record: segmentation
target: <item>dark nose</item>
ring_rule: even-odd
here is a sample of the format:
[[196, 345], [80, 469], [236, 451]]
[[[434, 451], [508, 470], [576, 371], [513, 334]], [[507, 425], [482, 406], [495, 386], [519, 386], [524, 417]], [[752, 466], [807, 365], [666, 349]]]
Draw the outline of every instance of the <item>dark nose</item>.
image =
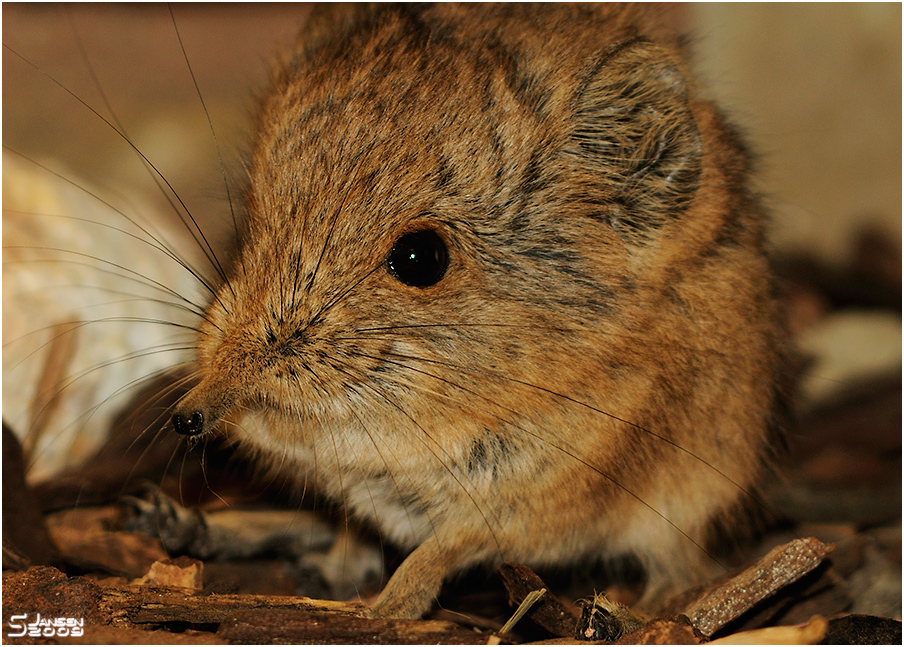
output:
[[171, 418], [174, 430], [181, 435], [192, 436], [200, 434], [204, 428], [204, 416], [202, 412], [196, 410], [185, 416], [179, 413], [173, 414]]

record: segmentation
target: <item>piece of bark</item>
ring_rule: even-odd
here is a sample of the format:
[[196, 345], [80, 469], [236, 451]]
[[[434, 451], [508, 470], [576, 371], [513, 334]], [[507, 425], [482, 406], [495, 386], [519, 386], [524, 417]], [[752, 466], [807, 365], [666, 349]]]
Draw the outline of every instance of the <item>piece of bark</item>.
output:
[[84, 577], [69, 577], [53, 567], [33, 567], [24, 573], [6, 572], [3, 579], [3, 601], [4, 613], [40, 613], [44, 616], [85, 618], [86, 624], [128, 626], [174, 622], [193, 624], [205, 624], [218, 623], [232, 618], [237, 611], [253, 609], [296, 609], [340, 616], [364, 617], [366, 608], [363, 604], [330, 601], [290, 596], [226, 595], [194, 595], [175, 590], [135, 585], [104, 587]]
[[837, 575], [834, 567], [828, 568], [817, 568], [763, 601], [736, 622], [731, 624], [727, 629], [733, 632], [749, 631], [776, 625], [802, 625], [817, 615], [828, 617], [849, 610], [852, 601], [847, 583]]
[[451, 622], [430, 620], [382, 620], [350, 615], [342, 617], [318, 611], [285, 609], [259, 610], [243, 610], [220, 625], [216, 635], [232, 643], [319, 644], [487, 644], [488, 634], [465, 629]]
[[527, 614], [534, 622], [554, 635], [562, 637], [569, 637], [573, 636], [577, 619], [564, 604], [557, 597], [550, 593], [544, 582], [529, 568], [521, 564], [513, 563], [505, 563], [500, 566], [499, 571], [509, 595], [511, 604], [517, 607], [531, 591], [547, 588], [547, 593], [533, 605]]
[[[85, 578], [69, 578], [57, 569], [49, 566], [34, 566], [23, 572], [3, 572], [3, 614], [6, 619], [11, 615], [40, 613], [44, 617], [64, 617], [83, 618], [87, 624], [106, 624], [108, 617], [100, 608], [101, 588]], [[9, 629], [7, 622], [4, 626], [4, 633]]]
[[[78, 640], [84, 643], [112, 642], [148, 644], [172, 642], [213, 643], [221, 642], [258, 643], [457, 643], [486, 643], [489, 634], [466, 630], [451, 622], [425, 621], [377, 620], [365, 617], [366, 607], [360, 604], [315, 600], [288, 596], [192, 595], [175, 590], [146, 586], [100, 587], [82, 577], [69, 578], [51, 567], [36, 567], [25, 573], [12, 574], [4, 580], [4, 614], [39, 613], [45, 617], [66, 617], [85, 618], [85, 635]], [[180, 633], [144, 631], [163, 625], [211, 629], [193, 634], [193, 640], [185, 641]]]
[[693, 626], [706, 636], [710, 636], [785, 586], [795, 581], [818, 566], [833, 547], [812, 538], [793, 540], [786, 544], [775, 548], [761, 560], [724, 584], [708, 592], [687, 607], [683, 613], [689, 617]]
[[[155, 633], [140, 630], [170, 625], [184, 631], [185, 627], [209, 630], [198, 632], [196, 642], [231, 641], [235, 642], [334, 643], [486, 643], [489, 634], [464, 629], [451, 622], [382, 620], [367, 618], [365, 605], [287, 596], [227, 595], [193, 595], [177, 590], [140, 585], [103, 587], [83, 577], [68, 578], [61, 572], [50, 567], [34, 567], [23, 573], [7, 573], [4, 578], [4, 614], [39, 613], [45, 617], [72, 617], [85, 619], [85, 642], [169, 642], [166, 632]], [[177, 632], [171, 642], [181, 642]]]
[[290, 596], [236, 595], [191, 595], [172, 590], [133, 586], [121, 588], [109, 588], [102, 591], [100, 604], [113, 624], [125, 625], [129, 624], [138, 625], [166, 623], [186, 623], [198, 625], [218, 624], [232, 620], [238, 614], [245, 611], [290, 610], [302, 611], [338, 617], [365, 617], [366, 606], [358, 603], [332, 601]]
[[686, 616], [656, 618], [637, 629], [621, 636], [614, 644], [645, 644], [668, 645], [695, 645], [703, 643], [702, 636], [696, 631]]
[[224, 645], [228, 642], [212, 632], [188, 630], [179, 633], [163, 630], [151, 630], [105, 626], [86, 626], [82, 636], [75, 637], [71, 636], [50, 638], [30, 639], [26, 637], [9, 639], [9, 644], [112, 645], [147, 645], [164, 644], [187, 645]]

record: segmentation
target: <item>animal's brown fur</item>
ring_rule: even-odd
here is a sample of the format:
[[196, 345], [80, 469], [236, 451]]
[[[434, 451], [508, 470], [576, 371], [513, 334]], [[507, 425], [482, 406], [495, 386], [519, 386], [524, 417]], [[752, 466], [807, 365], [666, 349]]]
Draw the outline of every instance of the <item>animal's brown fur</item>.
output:
[[[540, 565], [632, 553], [642, 559], [655, 589], [692, 578], [707, 558], [700, 548], [712, 521], [730, 513], [754, 483], [768, 455], [776, 396], [774, 376], [781, 340], [763, 247], [763, 218], [747, 187], [748, 155], [690, 78], [678, 40], [664, 35], [643, 9], [627, 6], [439, 6], [426, 8], [334, 9], [313, 17], [295, 56], [277, 75], [261, 106], [251, 165], [247, 226], [237, 267], [208, 310], [197, 341], [199, 385], [177, 406], [176, 419], [194, 433], [208, 432], [227, 415], [241, 414], [229, 431], [302, 482], [311, 482], [411, 553], [389, 582], [373, 610], [384, 617], [413, 617], [427, 610], [447, 575], [476, 564], [511, 560]], [[419, 229], [434, 229], [449, 247], [449, 267], [440, 281], [427, 287], [406, 286], [387, 270], [385, 260], [401, 235]]]

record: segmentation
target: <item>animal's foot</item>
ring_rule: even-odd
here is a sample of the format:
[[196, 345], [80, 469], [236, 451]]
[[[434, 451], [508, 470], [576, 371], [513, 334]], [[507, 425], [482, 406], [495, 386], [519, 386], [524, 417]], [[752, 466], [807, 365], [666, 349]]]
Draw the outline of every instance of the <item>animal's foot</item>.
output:
[[136, 514], [126, 522], [126, 530], [141, 532], [160, 539], [166, 551], [171, 554], [188, 554], [203, 559], [210, 556], [210, 552], [207, 548], [207, 525], [203, 512], [186, 508], [170, 497], [157, 487], [151, 484], [145, 486], [143, 495], [122, 497], [122, 501], [130, 506]]

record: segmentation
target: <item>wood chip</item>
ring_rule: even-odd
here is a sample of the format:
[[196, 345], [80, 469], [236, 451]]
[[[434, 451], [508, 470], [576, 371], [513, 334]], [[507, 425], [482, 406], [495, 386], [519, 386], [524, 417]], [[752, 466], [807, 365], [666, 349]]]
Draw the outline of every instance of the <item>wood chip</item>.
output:
[[[572, 637], [577, 619], [565, 605], [557, 597], [547, 590], [546, 594], [533, 605], [527, 614], [534, 622], [556, 636], [567, 637]], [[520, 605], [530, 592], [548, 588], [541, 578], [534, 573], [531, 569], [521, 564], [513, 563], [503, 563], [498, 570], [509, 595], [510, 603], [514, 606]]]
[[814, 538], [794, 539], [786, 544], [775, 548], [758, 562], [716, 589], [710, 591], [686, 608], [684, 612], [690, 619], [693, 626], [706, 636], [710, 636], [749, 610], [758, 603], [817, 567], [833, 547], [823, 543]]
[[189, 593], [199, 591], [203, 588], [203, 565], [201, 561], [182, 556], [174, 560], [167, 560], [154, 562], [146, 575], [135, 582], [135, 584], [145, 584], [152, 586], [181, 590]]

